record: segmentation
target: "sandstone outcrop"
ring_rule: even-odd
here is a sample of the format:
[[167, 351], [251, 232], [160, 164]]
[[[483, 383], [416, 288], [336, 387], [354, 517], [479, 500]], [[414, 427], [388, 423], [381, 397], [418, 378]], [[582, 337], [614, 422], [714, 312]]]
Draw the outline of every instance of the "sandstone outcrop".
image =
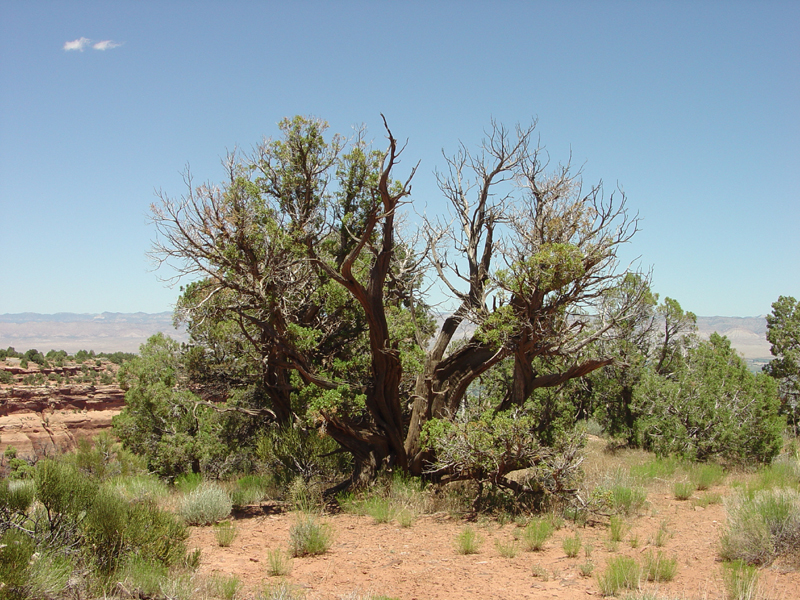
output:
[[[19, 365], [0, 363], [0, 370], [10, 371], [14, 377], [12, 383], [0, 386], [0, 455], [9, 446], [14, 446], [20, 458], [37, 458], [74, 449], [81, 438], [91, 438], [101, 431], [110, 428], [112, 418], [120, 412], [124, 405], [124, 391], [115, 383], [98, 384], [67, 381], [71, 377], [87, 371], [115, 371], [115, 365], [103, 364], [85, 368], [73, 365], [49, 369], [38, 369], [36, 365], [23, 369]], [[54, 373], [58, 380], [51, 379], [34, 384], [30, 383], [30, 377], [39, 374], [46, 376]], [[29, 383], [22, 383], [27, 377]]]

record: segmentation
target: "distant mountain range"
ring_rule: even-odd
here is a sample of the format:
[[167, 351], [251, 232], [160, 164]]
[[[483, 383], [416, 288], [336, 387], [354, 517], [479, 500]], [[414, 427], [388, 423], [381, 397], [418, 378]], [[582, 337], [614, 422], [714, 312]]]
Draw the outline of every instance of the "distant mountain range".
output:
[[14, 347], [18, 352], [33, 348], [45, 352], [51, 349], [62, 350], [72, 353], [82, 349], [100, 352], [138, 352], [139, 346], [155, 333], [162, 332], [181, 342], [189, 341], [185, 329], [176, 330], [173, 326], [173, 316], [171, 312], [153, 313], [113, 313], [106, 312], [99, 314], [58, 313], [54, 314], [24, 313], [0, 315], [0, 348]]
[[[172, 312], [152, 313], [115, 313], [105, 312], [100, 314], [86, 314], [66, 313], [46, 314], [32, 313], [0, 314], [0, 348], [12, 346], [19, 352], [32, 348], [45, 352], [51, 349], [62, 350], [72, 353], [81, 349], [108, 352], [118, 351], [137, 352], [140, 345], [156, 332], [162, 332], [182, 342], [189, 340], [184, 328], [177, 330], [173, 327]], [[766, 339], [766, 321], [764, 316], [752, 317], [715, 317], [698, 317], [697, 323], [699, 335], [706, 340], [715, 331], [728, 337], [734, 346], [749, 362], [764, 363], [770, 358], [770, 347]]]

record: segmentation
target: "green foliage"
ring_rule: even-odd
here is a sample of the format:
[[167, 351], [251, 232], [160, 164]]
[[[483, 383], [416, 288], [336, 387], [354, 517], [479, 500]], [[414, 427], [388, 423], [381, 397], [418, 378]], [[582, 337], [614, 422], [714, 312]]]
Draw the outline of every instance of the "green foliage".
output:
[[611, 500], [611, 507], [620, 514], [629, 515], [636, 515], [645, 507], [647, 500], [647, 494], [646, 490], [640, 487], [632, 487], [621, 484], [614, 484], [609, 489]]
[[298, 427], [292, 424], [269, 428], [262, 432], [255, 444], [255, 456], [263, 466], [264, 470], [272, 475], [278, 485], [285, 486], [298, 476], [308, 481], [314, 478], [328, 479], [346, 471], [349, 465], [348, 455], [336, 451], [339, 447], [330, 437], [322, 435], [318, 429]]
[[524, 493], [532, 497], [534, 502], [540, 501], [545, 494], [561, 495], [574, 486], [575, 479], [579, 474], [577, 467], [579, 463], [578, 454], [584, 440], [580, 435], [564, 438], [556, 447], [546, 447], [540, 444], [537, 437], [538, 422], [529, 414], [517, 410], [504, 412], [485, 411], [476, 418], [462, 422], [432, 419], [427, 422], [423, 431], [423, 442], [436, 453], [438, 468], [446, 468], [459, 479], [472, 479], [482, 484], [487, 481], [491, 486], [510, 487], [514, 485], [504, 477], [513, 470], [530, 469], [522, 486], [514, 487], [517, 502], [525, 503]]
[[781, 412], [786, 415], [793, 426], [797, 436], [800, 423], [800, 303], [792, 297], [780, 296], [778, 300], [772, 304], [772, 312], [767, 317], [767, 339], [771, 345], [771, 353], [775, 358], [763, 368], [766, 373], [778, 380], [781, 399]]
[[209, 458], [220, 445], [214, 433], [212, 418], [208, 408], [198, 405], [199, 397], [178, 387], [182, 365], [179, 344], [160, 333], [153, 336], [140, 347], [140, 357], [123, 364], [118, 373], [118, 380], [125, 391], [126, 406], [122, 413], [113, 419], [113, 429], [126, 448], [146, 458], [150, 470], [171, 479], [186, 472], [199, 472], [203, 460]]
[[709, 463], [694, 466], [690, 473], [691, 479], [697, 490], [703, 491], [707, 490], [716, 485], [721, 484], [725, 476], [723, 468], [717, 464]]
[[644, 553], [642, 569], [644, 578], [650, 581], [661, 582], [667, 582], [673, 580], [677, 572], [677, 558], [671, 558], [665, 557], [662, 551], [654, 552], [650, 550]]
[[317, 519], [310, 515], [301, 515], [295, 524], [290, 528], [290, 539], [289, 544], [291, 556], [300, 557], [310, 555], [319, 555], [327, 552], [332, 542], [332, 533], [330, 527], [326, 524], [319, 523]]
[[725, 338], [713, 333], [708, 342], [702, 342], [690, 350], [684, 364], [669, 379], [649, 372], [636, 389], [636, 408], [641, 415], [640, 424], [644, 446], [660, 455], [679, 455], [690, 459], [705, 460], [716, 457], [737, 462], [768, 462], [779, 452], [784, 421], [778, 414], [777, 390], [774, 382], [764, 375], [753, 375]]
[[621, 542], [627, 530], [627, 525], [624, 520], [617, 515], [613, 515], [610, 517], [609, 528], [610, 538], [612, 542]]
[[502, 557], [507, 558], [513, 558], [517, 556], [518, 550], [518, 546], [516, 541], [512, 540], [508, 542], [503, 542], [500, 540], [495, 540], [495, 546], [498, 552]]
[[4, 583], [0, 588], [0, 600], [24, 600], [28, 597], [26, 588], [28, 581], [28, 565], [35, 550], [35, 543], [29, 536], [15, 529], [8, 529], [0, 538], [0, 582]]
[[12, 373], [9, 371], [4, 370], [0, 370], [0, 384], [8, 384], [12, 383], [14, 379]]

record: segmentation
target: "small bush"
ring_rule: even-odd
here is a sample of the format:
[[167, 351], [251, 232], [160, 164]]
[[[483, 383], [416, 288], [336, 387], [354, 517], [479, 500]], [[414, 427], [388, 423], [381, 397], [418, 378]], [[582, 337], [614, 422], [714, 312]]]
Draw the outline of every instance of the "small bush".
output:
[[607, 565], [605, 570], [597, 579], [601, 592], [605, 596], [615, 595], [620, 589], [638, 589], [640, 583], [641, 573], [640, 567], [634, 559], [626, 556], [619, 556], [610, 560]]
[[231, 521], [224, 521], [214, 525], [214, 534], [218, 544], [221, 547], [229, 547], [238, 535], [238, 531], [235, 524]]
[[591, 561], [587, 561], [580, 564], [579, 567], [579, 571], [582, 577], [590, 577], [594, 571], [594, 563]]
[[177, 491], [182, 494], [189, 494], [198, 488], [203, 482], [203, 476], [199, 473], [184, 473], [177, 476], [174, 481], [174, 485]]
[[288, 494], [290, 503], [294, 509], [302, 512], [309, 513], [318, 512], [323, 505], [323, 498], [320, 490], [312, 484], [300, 477], [296, 477], [289, 486]]
[[723, 574], [725, 585], [729, 600], [756, 600], [758, 589], [758, 571], [756, 567], [749, 565], [742, 561], [738, 560], [724, 565], [724, 570]]
[[456, 552], [463, 555], [474, 554], [478, 552], [478, 548], [482, 542], [481, 536], [470, 526], [466, 526], [458, 535], [455, 541]]
[[695, 484], [691, 482], [680, 482], [675, 482], [673, 489], [674, 497], [678, 500], [684, 501], [689, 499], [695, 491]]
[[325, 524], [321, 524], [312, 516], [307, 515], [300, 517], [290, 530], [290, 551], [292, 556], [297, 557], [323, 554], [328, 551], [332, 542], [332, 534], [329, 526]]
[[272, 477], [263, 475], [248, 475], [237, 479], [231, 491], [232, 504], [236, 507], [241, 507], [262, 501], [266, 497], [275, 489], [275, 483]]
[[513, 540], [507, 543], [502, 542], [499, 540], [495, 540], [495, 546], [501, 556], [505, 558], [513, 558], [517, 555], [518, 549], [516, 542]]
[[526, 551], [541, 551], [545, 543], [553, 535], [553, 526], [550, 521], [543, 519], [534, 519], [524, 529], [521, 536], [524, 547]]
[[800, 493], [790, 489], [776, 489], [756, 492], [752, 494], [741, 493], [726, 503], [728, 515], [728, 526], [722, 537], [720, 553], [725, 560], [741, 560], [748, 564], [757, 565], [769, 565], [779, 556], [796, 553], [800, 547]]
[[562, 542], [562, 548], [567, 556], [568, 557], [573, 558], [577, 556], [581, 548], [582, 544], [580, 537], [581, 536], [577, 535], [564, 538]]
[[396, 513], [395, 518], [400, 526], [404, 528], [407, 528], [412, 526], [415, 520], [416, 516], [412, 510], [408, 508], [402, 508]]
[[162, 588], [169, 578], [169, 569], [165, 566], [133, 555], [126, 563], [121, 571], [116, 576], [133, 598], [156, 598], [162, 596]]
[[722, 503], [722, 495], [719, 493], [706, 492], [693, 500], [693, 503], [697, 506], [705, 508], [710, 505]]
[[660, 550], [656, 553], [649, 551], [644, 556], [643, 575], [648, 581], [663, 582], [672, 581], [677, 573], [677, 558], [666, 558]]
[[668, 531], [666, 522], [662, 522], [659, 528], [651, 540], [651, 543], [657, 547], [663, 547], [671, 536], [670, 532]]
[[392, 520], [394, 511], [393, 511], [389, 499], [380, 497], [374, 496], [364, 501], [364, 512], [373, 518], [376, 524], [387, 523]]
[[647, 493], [643, 488], [620, 485], [616, 485], [611, 488], [612, 502], [612, 507], [617, 511], [626, 515], [633, 515], [639, 513], [644, 507], [646, 503]]
[[30, 598], [52, 598], [63, 597], [68, 589], [71, 576], [75, 567], [71, 557], [55, 552], [44, 551], [36, 559], [31, 561], [28, 571], [28, 593]]
[[616, 515], [612, 515], [610, 518], [609, 527], [610, 538], [612, 542], [620, 542], [623, 538], [627, 527], [624, 521], [620, 517]]
[[219, 486], [213, 483], [206, 483], [201, 485], [184, 497], [180, 507], [180, 513], [188, 525], [206, 525], [218, 522], [228, 517], [232, 509], [232, 502], [227, 492]]
[[283, 550], [279, 549], [274, 549], [267, 552], [267, 574], [274, 577], [279, 576], [287, 576], [291, 570], [291, 558], [287, 556]]
[[208, 586], [213, 595], [224, 600], [234, 600], [241, 586], [241, 581], [235, 576], [215, 575], [208, 580]]

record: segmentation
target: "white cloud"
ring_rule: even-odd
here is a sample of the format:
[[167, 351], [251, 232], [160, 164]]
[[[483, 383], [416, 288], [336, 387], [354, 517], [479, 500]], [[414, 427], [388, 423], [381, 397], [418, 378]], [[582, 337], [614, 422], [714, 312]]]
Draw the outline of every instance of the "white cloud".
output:
[[96, 43], [92, 46], [95, 50], [99, 50], [104, 51], [108, 49], [112, 49], [122, 45], [121, 43], [115, 42], [111, 40], [104, 40]]
[[81, 38], [71, 41], [66, 41], [63, 47], [63, 50], [68, 51], [72, 51], [76, 50], [82, 52], [86, 46], [90, 44], [91, 40], [82, 36]]

